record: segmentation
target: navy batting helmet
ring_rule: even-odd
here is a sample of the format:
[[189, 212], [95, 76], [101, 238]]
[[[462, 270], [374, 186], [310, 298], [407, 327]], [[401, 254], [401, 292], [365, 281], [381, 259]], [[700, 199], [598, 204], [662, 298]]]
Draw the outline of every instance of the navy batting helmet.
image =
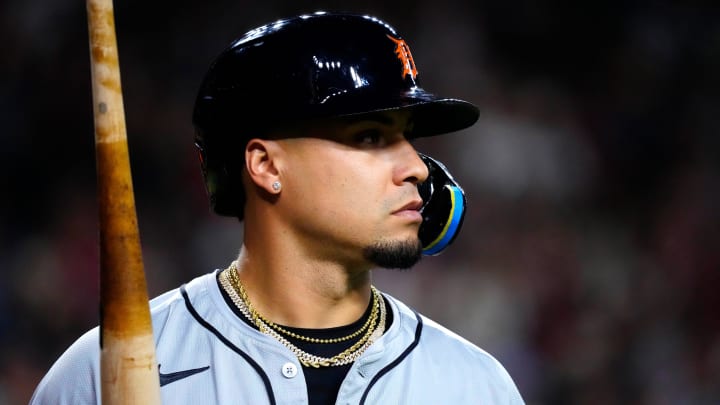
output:
[[213, 209], [217, 214], [242, 218], [245, 195], [240, 177], [242, 170], [242, 151], [251, 137], [261, 136], [279, 127], [308, 120], [347, 116], [394, 109], [412, 109], [414, 125], [411, 137], [422, 137], [456, 131], [472, 125], [480, 115], [477, 107], [465, 101], [437, 96], [422, 89], [418, 81], [418, 70], [408, 45], [391, 26], [375, 17], [332, 13], [317, 13], [282, 20], [251, 30], [227, 47], [214, 61], [205, 77], [196, 100], [193, 117], [203, 173]]

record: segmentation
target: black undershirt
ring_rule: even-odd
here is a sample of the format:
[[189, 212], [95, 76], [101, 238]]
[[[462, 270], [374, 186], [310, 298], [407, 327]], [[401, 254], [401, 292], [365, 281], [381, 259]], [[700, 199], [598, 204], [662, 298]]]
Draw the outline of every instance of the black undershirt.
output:
[[[309, 405], [330, 405], [335, 404], [340, 386], [352, 364], [342, 366], [322, 367], [318, 368], [302, 366], [307, 385]], [[323, 339], [337, 338], [349, 335], [360, 328], [371, 315], [372, 298], [365, 312], [360, 319], [351, 324], [339, 327], [323, 329], [309, 329], [280, 326], [296, 334], [312, 338]], [[362, 337], [362, 332], [359, 336], [344, 342], [324, 344], [320, 343], [311, 343], [283, 335], [291, 343], [307, 353], [323, 357], [332, 357], [350, 347]], [[236, 315], [246, 323], [257, 330], [256, 325], [243, 315], [232, 301], [218, 280], [222, 295], [227, 304]], [[386, 313], [385, 330], [392, 324], [392, 312], [383, 297], [383, 303], [387, 309]], [[215, 277], [219, 277], [219, 271]]]

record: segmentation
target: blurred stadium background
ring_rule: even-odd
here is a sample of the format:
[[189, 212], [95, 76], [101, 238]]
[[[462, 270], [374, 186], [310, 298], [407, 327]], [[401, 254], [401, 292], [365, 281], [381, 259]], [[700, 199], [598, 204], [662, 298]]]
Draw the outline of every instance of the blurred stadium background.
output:
[[[115, 4], [128, 133], [146, 270], [152, 296], [231, 261], [242, 239], [237, 221], [210, 215], [192, 141], [191, 110], [198, 84], [212, 57], [241, 32], [278, 18], [318, 10], [371, 13], [389, 21], [409, 40], [424, 88], [477, 102], [483, 111], [479, 125], [452, 136], [423, 140], [417, 148], [446, 162], [466, 189], [470, 206], [463, 233], [445, 255], [424, 259], [413, 272], [375, 271], [375, 284], [491, 352], [506, 365], [529, 404], [720, 404], [720, 138], [720, 14], [715, 2], [555, 1], [305, 1], [125, 1]], [[10, 0], [0, 4], [0, 191], [0, 404], [26, 404], [35, 386], [57, 356], [81, 333], [97, 324], [98, 262], [94, 153], [87, 28], [84, 2]]]

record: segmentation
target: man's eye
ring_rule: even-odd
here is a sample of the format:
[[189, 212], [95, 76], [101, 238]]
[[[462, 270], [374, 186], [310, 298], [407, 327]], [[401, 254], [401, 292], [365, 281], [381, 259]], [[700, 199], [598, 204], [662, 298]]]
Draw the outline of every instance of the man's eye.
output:
[[356, 140], [359, 144], [366, 145], [375, 145], [379, 144], [382, 140], [382, 136], [380, 132], [376, 130], [368, 130], [360, 133], [356, 135]]

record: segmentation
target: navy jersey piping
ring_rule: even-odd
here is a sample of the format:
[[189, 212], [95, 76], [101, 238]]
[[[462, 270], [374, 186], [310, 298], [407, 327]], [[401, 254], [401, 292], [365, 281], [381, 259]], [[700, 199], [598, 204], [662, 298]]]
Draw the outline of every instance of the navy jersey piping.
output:
[[392, 362], [377, 373], [370, 382], [362, 396], [359, 404], [361, 405], [365, 404], [369, 392], [377, 381], [399, 364], [412, 352], [419, 343], [423, 325], [421, 317], [417, 312], [413, 310], [417, 321], [414, 341]]
[[271, 405], [276, 405], [274, 395], [270, 381], [267, 375], [257, 363], [246, 353], [233, 344], [216, 329], [199, 315], [190, 302], [184, 283], [180, 288], [180, 290], [188, 310], [195, 320], [212, 333], [223, 343], [242, 357], [254, 368], [261, 378], [265, 386], [268, 396]]

